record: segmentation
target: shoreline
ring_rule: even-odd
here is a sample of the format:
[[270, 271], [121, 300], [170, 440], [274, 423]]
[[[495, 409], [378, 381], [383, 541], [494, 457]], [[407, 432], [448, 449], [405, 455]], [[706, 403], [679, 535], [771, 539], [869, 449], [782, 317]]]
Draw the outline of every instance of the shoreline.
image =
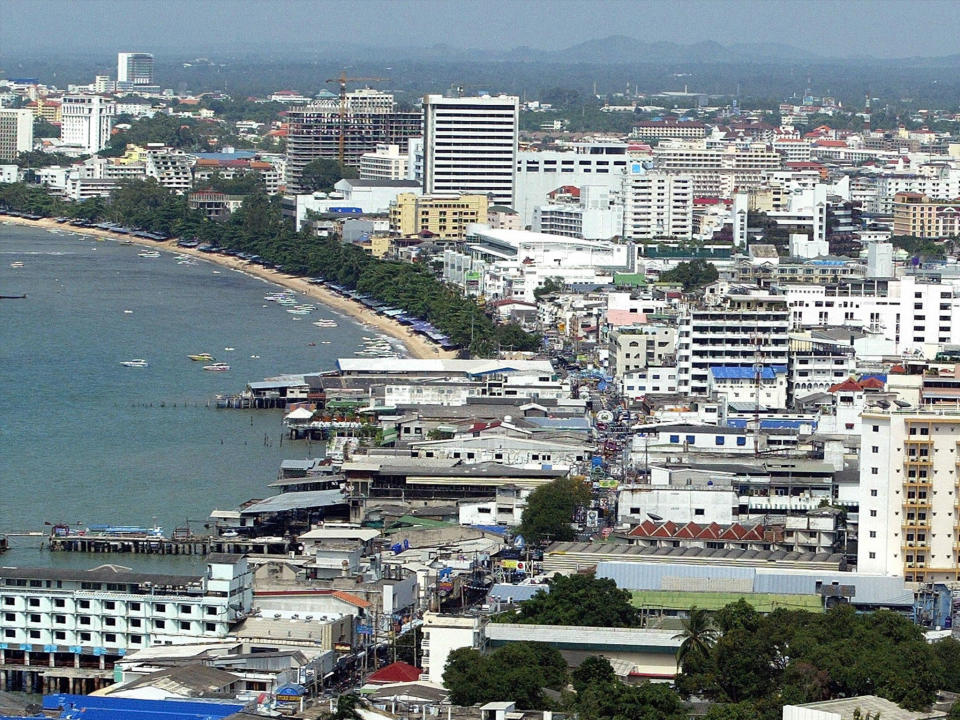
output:
[[175, 240], [156, 241], [119, 234], [97, 228], [76, 228], [67, 224], [57, 224], [53, 218], [43, 218], [36, 220], [15, 217], [3, 216], [1, 221], [22, 226], [57, 230], [66, 235], [73, 233], [108, 240], [119, 241], [171, 253], [184, 255], [207, 261], [212, 264], [244, 273], [307, 296], [359, 323], [400, 341], [411, 358], [420, 359], [456, 358], [456, 352], [443, 350], [433, 343], [415, 333], [406, 326], [376, 313], [356, 301], [340, 296], [323, 286], [308, 283], [305, 279], [262, 267], [237, 258], [216, 253], [203, 253], [194, 248], [178, 247]]

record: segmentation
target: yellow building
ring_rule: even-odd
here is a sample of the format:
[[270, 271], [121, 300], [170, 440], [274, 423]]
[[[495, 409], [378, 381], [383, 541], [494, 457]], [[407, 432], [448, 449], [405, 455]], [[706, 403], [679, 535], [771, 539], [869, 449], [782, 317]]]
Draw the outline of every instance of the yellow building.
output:
[[61, 102], [53, 100], [46, 100], [42, 96], [37, 98], [35, 102], [28, 103], [27, 107], [31, 109], [37, 118], [42, 118], [48, 122], [53, 124], [57, 124], [61, 123]]
[[372, 255], [377, 258], [382, 258], [388, 253], [392, 246], [392, 241], [390, 237], [386, 235], [373, 235], [370, 239], [370, 247], [369, 249]]
[[950, 200], [937, 200], [920, 193], [902, 192], [895, 195], [893, 207], [893, 234], [899, 236], [903, 235], [921, 238], [942, 238], [956, 235], [960, 226], [960, 199]]
[[467, 226], [472, 223], [487, 223], [489, 201], [486, 195], [426, 195], [418, 196], [412, 193], [401, 193], [390, 206], [389, 217], [391, 233], [404, 237], [409, 237], [427, 231], [443, 239], [456, 240], [464, 238]]

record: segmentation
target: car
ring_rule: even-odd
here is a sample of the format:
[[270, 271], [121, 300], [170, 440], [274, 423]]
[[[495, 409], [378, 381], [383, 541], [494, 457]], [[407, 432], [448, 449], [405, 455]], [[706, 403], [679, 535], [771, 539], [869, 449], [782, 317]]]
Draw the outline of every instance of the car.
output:
[[221, 531], [220, 537], [227, 538], [235, 538], [239, 537], [239, 533], [235, 530], [231, 529]]

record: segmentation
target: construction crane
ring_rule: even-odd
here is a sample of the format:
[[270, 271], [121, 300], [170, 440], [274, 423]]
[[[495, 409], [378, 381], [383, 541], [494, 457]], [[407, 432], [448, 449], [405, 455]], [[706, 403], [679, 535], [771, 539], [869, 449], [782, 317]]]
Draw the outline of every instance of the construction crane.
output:
[[339, 129], [338, 152], [338, 161], [341, 167], [344, 168], [347, 105], [346, 86], [348, 82], [381, 82], [386, 81], [386, 78], [372, 77], [348, 77], [344, 72], [339, 77], [335, 78], [327, 79], [325, 83], [335, 83], [339, 85]]

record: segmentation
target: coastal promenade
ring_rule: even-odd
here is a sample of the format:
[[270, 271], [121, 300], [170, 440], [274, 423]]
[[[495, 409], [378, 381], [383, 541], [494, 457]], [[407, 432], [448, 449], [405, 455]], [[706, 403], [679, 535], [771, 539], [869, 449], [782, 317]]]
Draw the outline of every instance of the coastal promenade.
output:
[[56, 223], [52, 218], [31, 219], [12, 217], [4, 217], [3, 222], [57, 231], [67, 237], [73, 232], [86, 236], [126, 242], [172, 253], [190, 256], [262, 279], [310, 297], [332, 309], [402, 342], [411, 357], [422, 359], [429, 358], [456, 358], [456, 351], [446, 351], [398, 322], [377, 314], [356, 301], [337, 295], [325, 287], [311, 284], [306, 279], [261, 267], [238, 258], [211, 253], [203, 253], [194, 248], [184, 248], [176, 245], [175, 239], [161, 242], [119, 234], [96, 228], [74, 228]]

